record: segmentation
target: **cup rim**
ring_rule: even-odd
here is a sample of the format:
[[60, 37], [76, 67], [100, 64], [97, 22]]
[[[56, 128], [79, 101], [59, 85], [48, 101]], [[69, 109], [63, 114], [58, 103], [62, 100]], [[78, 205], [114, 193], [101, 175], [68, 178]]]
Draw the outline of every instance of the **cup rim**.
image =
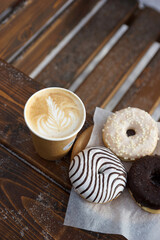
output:
[[[86, 110], [84, 104], [81, 99], [80, 99], [78, 95], [77, 95], [71, 91], [67, 89], [59, 87], [47, 87], [49, 88], [44, 88], [38, 91], [31, 95], [25, 104], [24, 109], [24, 119], [27, 126], [32, 133], [34, 133], [34, 134], [42, 139], [50, 141], [59, 141], [66, 140], [74, 136], [80, 131], [84, 124], [86, 119]], [[69, 135], [64, 137], [54, 138], [49, 138], [41, 135], [34, 130], [32, 128], [29, 124], [27, 120], [26, 113], [27, 106], [29, 102], [35, 95], [40, 93], [41, 92], [48, 90], [49, 89], [55, 89], [64, 91], [68, 92], [74, 96], [74, 97], [78, 99], [81, 104], [83, 111], [83, 119], [80, 125], [77, 129], [77, 130], [73, 132], [73, 133]]]

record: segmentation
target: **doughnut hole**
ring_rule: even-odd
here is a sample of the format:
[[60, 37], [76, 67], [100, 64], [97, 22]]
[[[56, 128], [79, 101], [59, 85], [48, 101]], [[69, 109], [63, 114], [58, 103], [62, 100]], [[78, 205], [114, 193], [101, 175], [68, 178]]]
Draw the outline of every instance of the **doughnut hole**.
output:
[[126, 133], [128, 137], [133, 136], [137, 133], [136, 132], [134, 129], [128, 129], [126, 132]]
[[153, 184], [158, 187], [160, 187], [160, 169], [157, 170], [153, 171], [155, 172], [152, 172], [150, 177], [152, 184]]

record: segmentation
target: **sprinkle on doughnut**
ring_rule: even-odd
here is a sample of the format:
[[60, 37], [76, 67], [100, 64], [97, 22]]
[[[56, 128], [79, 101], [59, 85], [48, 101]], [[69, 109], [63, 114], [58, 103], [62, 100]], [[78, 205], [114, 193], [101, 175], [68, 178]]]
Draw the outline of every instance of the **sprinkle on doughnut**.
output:
[[74, 158], [71, 162], [69, 172], [69, 176], [72, 184], [75, 190], [79, 195], [87, 200], [87, 201], [97, 203], [104, 203], [112, 200], [118, 197], [124, 189], [126, 185], [126, 179], [127, 175], [125, 169], [122, 164], [120, 160], [108, 149], [104, 147], [93, 147], [86, 149], [81, 152], [76, 156]]
[[134, 160], [140, 157], [147, 155], [151, 155], [155, 149], [158, 139], [158, 129], [157, 124], [149, 114], [143, 110], [137, 108], [133, 108], [129, 107], [130, 108], [123, 109], [114, 113], [110, 116], [109, 116], [102, 132], [103, 136], [103, 140], [106, 147], [110, 148], [115, 154], [124, 160]]

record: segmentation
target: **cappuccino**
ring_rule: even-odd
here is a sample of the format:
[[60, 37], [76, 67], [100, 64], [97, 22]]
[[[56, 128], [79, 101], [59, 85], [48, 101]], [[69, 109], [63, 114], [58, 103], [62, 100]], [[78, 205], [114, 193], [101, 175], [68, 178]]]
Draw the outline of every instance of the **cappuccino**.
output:
[[47, 88], [41, 90], [33, 95], [28, 101], [25, 107], [25, 118], [28, 126], [31, 130], [33, 132], [37, 135], [45, 139], [50, 139], [63, 140], [63, 138], [69, 137], [76, 134], [80, 129], [84, 123], [85, 115], [85, 111], [84, 106], [82, 102], [78, 96], [68, 90], [61, 88]]

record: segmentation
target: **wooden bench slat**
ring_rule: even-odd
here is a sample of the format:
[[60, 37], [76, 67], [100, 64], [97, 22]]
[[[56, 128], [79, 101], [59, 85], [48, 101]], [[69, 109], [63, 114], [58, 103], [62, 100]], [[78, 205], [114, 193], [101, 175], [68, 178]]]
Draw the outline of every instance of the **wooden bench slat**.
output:
[[46, 1], [36, 0], [31, 0], [26, 3], [26, 4], [22, 10], [17, 13], [15, 17], [13, 17], [0, 26], [0, 57], [6, 60], [7, 60], [18, 50], [46, 23], [49, 18], [53, 16], [58, 9], [67, 1], [65, 0], [60, 0], [58, 1], [54, 0]]
[[31, 46], [25, 50], [19, 58], [12, 62], [13, 65], [25, 73], [29, 75], [34, 69], [47, 55], [53, 48], [57, 46], [57, 45], [70, 31], [87, 13], [96, 4], [98, 0], [87, 0], [89, 1], [83, 0], [77, 0], [58, 18], [38, 39], [33, 42]]
[[[44, 160], [37, 155], [34, 149], [29, 131], [24, 121], [23, 114], [24, 105], [29, 97], [35, 92], [43, 88], [43, 85], [42, 85], [28, 77], [11, 66], [3, 61], [0, 61], [0, 111], [1, 115], [0, 122], [0, 142], [8, 148], [12, 149], [12, 151], [18, 154], [23, 158], [30, 162], [33, 165], [37, 167], [46, 174], [63, 186], [68, 189], [70, 189], [70, 184], [69, 179], [68, 172], [70, 161], [68, 156], [61, 160], [55, 161], [50, 161]], [[85, 128], [91, 125], [92, 121], [88, 118]]]
[[0, 0], [0, 14], [8, 8], [13, 6], [14, 4], [20, 1], [21, 0]]
[[155, 11], [146, 7], [137, 17], [123, 37], [119, 41], [108, 54], [100, 63], [84, 82], [79, 87], [76, 92], [81, 98], [85, 104], [88, 112], [92, 114], [96, 106], [104, 107], [109, 101], [125, 80], [126, 78], [151, 44], [155, 41], [159, 34], [160, 30], [159, 28], [160, 24], [160, 15]]
[[1, 214], [0, 235], [0, 239], [19, 239], [23, 238], [24, 240], [33, 239], [56, 239], [62, 240], [77, 239], [75, 240], [86, 239], [90, 240], [97, 239], [102, 239], [121, 240], [126, 238], [121, 236], [97, 233], [78, 229], [69, 227], [63, 225], [69, 194], [64, 191], [51, 182], [15, 157], [1, 148], [0, 149], [1, 168], [0, 175], [1, 182], [0, 189], [0, 210]]
[[142, 73], [136, 80], [115, 108], [114, 111], [130, 106], [133, 107], [138, 107], [152, 113], [157, 104], [155, 103], [160, 100], [159, 99], [160, 93], [159, 94], [160, 80], [160, 49], [157, 53]]
[[42, 83], [46, 86], [58, 86], [69, 87], [76, 78], [85, 68], [88, 64], [111, 37], [120, 26], [121, 24], [125, 22], [134, 11], [137, 5], [137, 2], [133, 0], [129, 1], [125, 0], [115, 0], [113, 5], [113, 0], [109, 0], [96, 14], [81, 30], [70, 42], [48, 65], [36, 78], [36, 80]]

